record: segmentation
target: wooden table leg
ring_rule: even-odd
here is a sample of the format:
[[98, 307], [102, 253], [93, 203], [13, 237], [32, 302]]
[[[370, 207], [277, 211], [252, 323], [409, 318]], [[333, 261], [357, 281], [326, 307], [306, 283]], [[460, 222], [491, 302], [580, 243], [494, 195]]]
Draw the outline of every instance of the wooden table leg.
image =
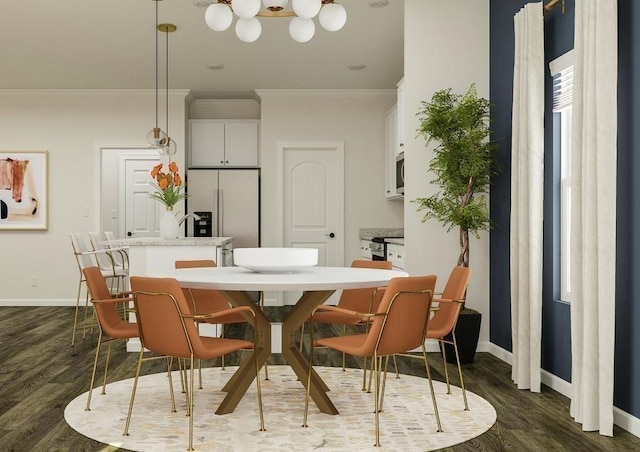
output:
[[[240, 306], [247, 305], [253, 308], [256, 316], [257, 326], [257, 341], [256, 348], [253, 352], [256, 356], [258, 367], [261, 368], [266, 362], [271, 352], [271, 326], [268, 319], [261, 310], [246, 292], [232, 291], [220, 291], [230, 301], [233, 306]], [[222, 389], [228, 393], [216, 411], [218, 415], [227, 414], [233, 412], [251, 384], [256, 377], [256, 373], [252, 355], [242, 362], [238, 369]]]
[[[283, 356], [292, 368], [302, 383], [306, 386], [308, 377], [309, 367], [308, 359], [300, 352], [296, 343], [296, 335], [302, 324], [308, 320], [314, 308], [323, 303], [334, 293], [334, 289], [325, 291], [314, 291], [304, 292], [302, 296], [296, 304], [289, 315], [284, 321], [282, 330]], [[310, 394], [320, 411], [327, 414], [338, 414], [338, 411], [333, 404], [326, 393], [329, 389], [316, 372], [312, 368]]]

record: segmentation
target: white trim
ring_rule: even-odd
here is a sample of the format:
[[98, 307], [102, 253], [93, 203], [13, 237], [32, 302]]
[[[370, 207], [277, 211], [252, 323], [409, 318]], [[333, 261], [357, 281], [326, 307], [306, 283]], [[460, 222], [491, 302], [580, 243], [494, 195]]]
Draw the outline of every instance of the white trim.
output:
[[574, 65], [574, 49], [571, 50], [553, 60], [549, 63], [549, 67], [551, 75], [554, 76], [566, 70]]
[[329, 89], [260, 89], [255, 91], [260, 100], [265, 98], [274, 99], [310, 99], [308, 98], [322, 99], [397, 99], [397, 91], [394, 89], [358, 89], [354, 90], [344, 89], [339, 89], [335, 90]]
[[[89, 100], [102, 99], [155, 99], [155, 90], [151, 89], [0, 89], [0, 99], [85, 99]], [[178, 99], [186, 99], [191, 90], [179, 89], [169, 89], [169, 98], [173, 100]]]
[[[614, 424], [634, 435], [640, 438], [640, 419], [614, 406], [613, 408]], [[571, 398], [571, 383], [564, 380], [556, 376], [545, 370], [541, 370], [541, 380], [544, 385], [558, 392], [567, 398]], [[512, 361], [512, 353], [492, 343], [488, 343], [488, 352], [499, 359], [511, 365]]]
[[[38, 307], [43, 306], [48, 307], [75, 306], [76, 300], [74, 299], [0, 299], [0, 307]], [[80, 303], [85, 303], [82, 299]]]

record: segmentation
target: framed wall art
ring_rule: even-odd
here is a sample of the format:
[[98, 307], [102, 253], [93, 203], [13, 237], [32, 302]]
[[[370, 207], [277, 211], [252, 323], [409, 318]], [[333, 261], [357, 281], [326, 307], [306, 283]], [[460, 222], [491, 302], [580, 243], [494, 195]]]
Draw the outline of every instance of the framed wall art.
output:
[[48, 151], [0, 151], [0, 230], [47, 230], [48, 226]]

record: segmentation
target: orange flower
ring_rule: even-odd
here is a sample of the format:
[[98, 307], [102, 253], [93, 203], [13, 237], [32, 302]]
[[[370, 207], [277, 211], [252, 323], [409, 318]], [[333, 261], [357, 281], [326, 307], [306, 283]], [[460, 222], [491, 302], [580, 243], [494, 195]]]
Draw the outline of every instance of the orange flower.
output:
[[170, 162], [169, 165], [169, 170], [172, 174], [176, 175], [178, 172], [178, 167], [176, 163], [174, 162]]
[[166, 189], [169, 185], [169, 178], [165, 177], [163, 177], [158, 180], [158, 184], [161, 190], [162, 190]]
[[176, 172], [175, 174], [174, 172], [173, 182], [175, 186], [179, 186], [183, 183], [182, 182], [180, 175]]
[[160, 174], [160, 171], [163, 165], [164, 164], [159, 164], [155, 166], [154, 166], [151, 172], [151, 176], [155, 178]]

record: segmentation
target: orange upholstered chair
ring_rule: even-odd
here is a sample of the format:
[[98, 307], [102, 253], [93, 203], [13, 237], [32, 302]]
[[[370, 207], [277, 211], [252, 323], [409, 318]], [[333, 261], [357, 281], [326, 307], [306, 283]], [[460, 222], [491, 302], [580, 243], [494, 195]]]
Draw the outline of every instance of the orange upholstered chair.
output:
[[[380, 298], [375, 296], [376, 288], [364, 288], [362, 289], [347, 289], [343, 290], [339, 299], [337, 306], [343, 309], [350, 311], [367, 313], [372, 312], [377, 308], [376, 304], [380, 302]], [[322, 311], [315, 314], [313, 319], [316, 324], [319, 323], [343, 325], [343, 334], [346, 334], [346, 326], [366, 325], [366, 320], [336, 311]], [[366, 268], [392, 270], [392, 266], [391, 262], [385, 261], [354, 260], [350, 267], [359, 268]], [[345, 371], [345, 355], [343, 352], [342, 367]], [[304, 334], [304, 324], [302, 332]]]
[[423, 353], [437, 424], [437, 430], [442, 431], [424, 343], [433, 293], [436, 282], [436, 276], [397, 277], [390, 281], [377, 310], [372, 313], [359, 313], [332, 306], [321, 305], [315, 309], [310, 328], [313, 336], [315, 313], [324, 311], [341, 313], [365, 320], [371, 319], [369, 332], [361, 334], [318, 339], [312, 342], [309, 364], [310, 365], [305, 404], [303, 427], [307, 427], [307, 418], [309, 399], [310, 377], [312, 370], [314, 348], [318, 346], [328, 347], [355, 356], [371, 358], [374, 365], [375, 395], [375, 422], [376, 446], [380, 446], [379, 433], [379, 412], [381, 408], [381, 399], [380, 371], [382, 366], [378, 363], [380, 358], [398, 354], [422, 346]]
[[[467, 288], [470, 277], [471, 271], [469, 267], [455, 266], [452, 271], [442, 293], [438, 294], [441, 298], [434, 298], [434, 303], [438, 302], [438, 309], [430, 320], [426, 335], [427, 339], [435, 339], [442, 343], [448, 343], [453, 345], [455, 351], [459, 377], [465, 406], [465, 410], [469, 410], [468, 406], [461, 367], [459, 358], [455, 333], [455, 327], [464, 301]], [[447, 386], [447, 391], [450, 395], [450, 388], [446, 357], [445, 347], [442, 346], [443, 363]]]
[[108, 343], [108, 349], [105, 364], [102, 392], [104, 395], [112, 342], [119, 339], [135, 338], [139, 336], [138, 325], [124, 320], [118, 311], [117, 304], [126, 304], [134, 299], [125, 296], [131, 292], [122, 293], [113, 298], [100, 269], [96, 265], [82, 269], [98, 321], [99, 333], [87, 402], [85, 410], [89, 411], [99, 356], [102, 344]]
[[[254, 319], [254, 341], [200, 336], [195, 321], [213, 319], [234, 313], [242, 312], [255, 318], [254, 310], [247, 306], [238, 307], [212, 314], [200, 315], [192, 314], [190, 306], [178, 282], [172, 278], [156, 278], [132, 276], [130, 280], [142, 346], [132, 392], [130, 405], [123, 435], [128, 434], [138, 381], [142, 362], [152, 359], [170, 357], [188, 360], [190, 367], [187, 389], [187, 413], [189, 417], [189, 439], [188, 450], [193, 450], [193, 403], [194, 359], [213, 359], [237, 350], [254, 348], [256, 339], [256, 327]], [[254, 354], [260, 423], [260, 430], [264, 430], [260, 381], [258, 377], [258, 365]], [[144, 357], [144, 349], [154, 352], [154, 356]]]

